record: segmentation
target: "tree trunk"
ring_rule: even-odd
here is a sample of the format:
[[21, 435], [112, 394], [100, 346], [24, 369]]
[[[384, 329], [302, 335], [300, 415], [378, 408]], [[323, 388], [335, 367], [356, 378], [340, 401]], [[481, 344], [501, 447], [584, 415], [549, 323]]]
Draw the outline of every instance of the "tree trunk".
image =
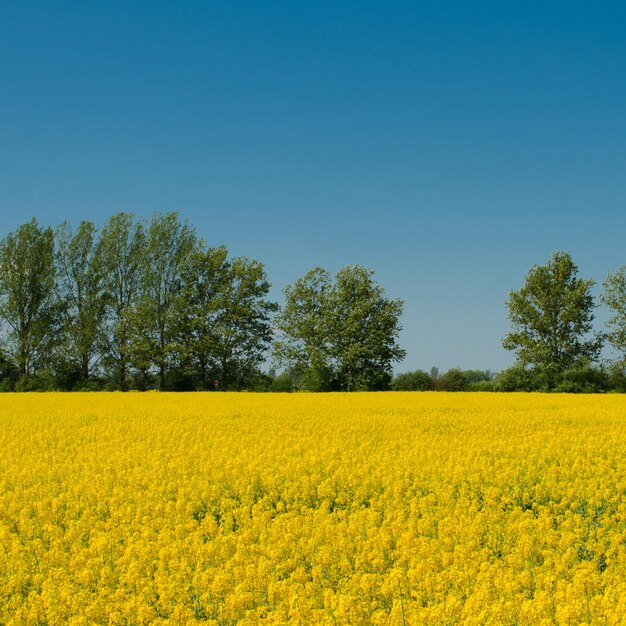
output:
[[127, 383], [126, 360], [122, 357], [120, 361], [119, 372], [119, 385], [120, 391], [127, 391], [128, 389]]
[[88, 354], [83, 354], [81, 360], [81, 380], [86, 382], [89, 378], [89, 358]]
[[163, 361], [161, 361], [159, 365], [159, 386], [160, 390], [164, 390], [165, 388], [165, 365]]

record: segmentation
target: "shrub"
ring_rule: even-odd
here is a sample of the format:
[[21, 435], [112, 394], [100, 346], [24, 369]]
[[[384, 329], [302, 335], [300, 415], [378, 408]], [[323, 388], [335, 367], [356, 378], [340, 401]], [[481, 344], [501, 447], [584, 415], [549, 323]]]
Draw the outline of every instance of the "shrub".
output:
[[435, 387], [435, 383], [431, 375], [421, 370], [414, 370], [416, 371], [399, 374], [392, 380], [391, 387], [393, 391], [424, 391], [433, 390]]
[[480, 381], [469, 382], [467, 385], [467, 391], [474, 391], [478, 392], [482, 391], [486, 391], [490, 392], [495, 390], [495, 380], [482, 380]]
[[494, 387], [495, 391], [509, 392], [522, 391], [530, 392], [539, 390], [542, 387], [540, 378], [535, 371], [520, 364], [516, 364], [509, 368], [502, 371], [496, 375], [494, 382]]
[[618, 361], [610, 364], [607, 372], [608, 386], [610, 390], [622, 393], [626, 393], [626, 363], [622, 361]]
[[566, 369], [561, 375], [559, 380], [554, 390], [555, 392], [570, 393], [594, 393], [605, 392], [609, 387], [609, 378], [606, 372], [601, 368], [583, 362], [571, 368]]
[[436, 382], [436, 389], [439, 391], [446, 391], [453, 392], [464, 391], [467, 386], [464, 374], [459, 368], [452, 368], [438, 378]]

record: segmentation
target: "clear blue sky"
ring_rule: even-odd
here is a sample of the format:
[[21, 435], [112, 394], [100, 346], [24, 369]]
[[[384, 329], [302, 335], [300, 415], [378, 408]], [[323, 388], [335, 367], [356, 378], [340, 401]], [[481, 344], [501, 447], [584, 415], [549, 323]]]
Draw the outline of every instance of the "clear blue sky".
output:
[[533, 263], [543, 263], [553, 250], [570, 250], [583, 276], [601, 279], [626, 260], [626, 13], [622, 3], [560, 2], [165, 2], [25, 1], [0, 3], [0, 231], [4, 233], [34, 215], [44, 224], [92, 219], [99, 223], [118, 209], [143, 214], [174, 209], [191, 221], [211, 244], [225, 243], [233, 254], [255, 257], [265, 263], [278, 300], [283, 287], [317, 264], [334, 271], [351, 262], [371, 267], [389, 294], [405, 299], [402, 341], [409, 355], [398, 371], [435, 365], [501, 369], [513, 360], [499, 345], [508, 327], [504, 300]]

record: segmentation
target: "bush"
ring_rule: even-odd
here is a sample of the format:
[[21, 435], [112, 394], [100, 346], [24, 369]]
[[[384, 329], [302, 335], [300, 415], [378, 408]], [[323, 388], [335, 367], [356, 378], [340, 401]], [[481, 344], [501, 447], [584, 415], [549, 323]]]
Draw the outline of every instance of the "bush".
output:
[[58, 388], [54, 374], [48, 370], [43, 370], [33, 375], [20, 377], [15, 384], [15, 391], [19, 392], [42, 391], [56, 391]]
[[560, 376], [554, 391], [564, 393], [596, 393], [605, 392], [609, 387], [609, 377], [605, 371], [601, 368], [593, 366], [587, 363], [581, 363], [564, 371]]
[[452, 368], [438, 378], [435, 384], [438, 391], [456, 392], [465, 390], [467, 386], [464, 374], [459, 368]]
[[416, 370], [416, 371], [399, 374], [393, 380], [391, 384], [391, 389], [395, 391], [424, 391], [433, 390], [435, 387], [435, 383], [431, 375], [421, 370]]
[[482, 380], [480, 381], [469, 382], [466, 389], [467, 391], [480, 392], [491, 392], [495, 390], [495, 380]]
[[14, 364], [0, 351], [0, 391], [14, 391], [16, 383], [19, 377], [18, 371]]
[[504, 392], [526, 391], [524, 392], [538, 391], [542, 386], [541, 379], [535, 371], [520, 364], [516, 364], [509, 368], [502, 371], [496, 375], [494, 382], [494, 390]]
[[272, 385], [275, 379], [271, 376], [262, 372], [259, 372], [253, 381], [250, 390], [254, 392], [267, 392], [271, 390]]
[[16, 382], [12, 379], [8, 378], [0, 379], [0, 393], [11, 392], [15, 391]]
[[286, 371], [279, 375], [274, 378], [271, 384], [270, 389], [271, 392], [290, 392], [294, 391], [295, 387], [295, 382], [293, 377], [291, 373]]
[[487, 381], [492, 381], [494, 378], [494, 374], [489, 370], [464, 370], [463, 373], [464, 378], [468, 386], [473, 383], [481, 383]]
[[73, 388], [74, 391], [87, 392], [103, 391], [104, 385], [102, 381], [94, 378], [94, 379], [89, 380], [76, 384]]
[[612, 391], [620, 393], [626, 393], [626, 363], [622, 361], [618, 361], [610, 364], [607, 371], [608, 388]]

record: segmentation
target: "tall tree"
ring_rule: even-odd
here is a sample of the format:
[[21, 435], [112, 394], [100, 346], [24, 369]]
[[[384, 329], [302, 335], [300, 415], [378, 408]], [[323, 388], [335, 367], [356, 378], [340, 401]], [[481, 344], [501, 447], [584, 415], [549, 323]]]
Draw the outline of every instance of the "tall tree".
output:
[[602, 342], [601, 336], [592, 334], [594, 301], [591, 292], [594, 280], [578, 278], [578, 269], [567, 252], [555, 252], [545, 265], [532, 267], [526, 275], [524, 284], [520, 290], [510, 292], [507, 302], [508, 313], [513, 329], [503, 338], [503, 345], [506, 349], [515, 351], [518, 363], [536, 368], [543, 376], [548, 389], [554, 387], [563, 371], [585, 360], [594, 360], [598, 356]]
[[111, 371], [114, 380], [120, 390], [128, 390], [132, 352], [133, 322], [135, 318], [134, 308], [140, 299], [146, 247], [145, 229], [142, 223], [136, 221], [133, 215], [128, 213], [117, 213], [108, 220], [102, 230], [98, 248], [97, 256], [105, 275], [105, 287], [107, 294], [107, 337], [104, 347], [105, 359]]
[[137, 308], [133, 326], [137, 336], [133, 342], [140, 354], [150, 356], [139, 360], [153, 362], [158, 372], [159, 387], [165, 390], [167, 371], [177, 350], [176, 342], [179, 318], [175, 310], [175, 304], [182, 288], [181, 267], [197, 246], [197, 237], [193, 228], [188, 223], [181, 223], [176, 212], [163, 215], [157, 213], [153, 216], [148, 229], [143, 279], [142, 300]]
[[333, 355], [337, 364], [339, 377], [343, 389], [350, 391], [359, 390], [379, 390], [388, 388], [391, 380], [392, 363], [404, 359], [406, 351], [399, 346], [397, 341], [401, 328], [399, 322], [403, 309], [403, 302], [398, 299], [390, 299], [385, 297], [383, 288], [372, 280], [374, 271], [355, 265], [342, 268], [336, 275], [334, 288], [331, 292], [331, 317], [328, 323], [333, 337]]
[[182, 289], [175, 305], [175, 313], [179, 321], [178, 358], [182, 368], [193, 381], [193, 386], [197, 388], [212, 388], [213, 375], [214, 329], [220, 307], [221, 294], [225, 291], [225, 285], [228, 279], [228, 253], [225, 245], [215, 248], [199, 248], [187, 257], [181, 268]]
[[183, 270], [184, 285], [183, 296], [179, 304], [180, 318], [184, 318], [186, 338], [182, 343], [186, 346], [188, 358], [198, 371], [200, 386], [206, 388], [216, 385], [226, 390], [247, 387], [262, 361], [271, 340], [271, 315], [278, 307], [267, 299], [270, 286], [266, 278], [263, 265], [257, 261], [242, 258], [228, 259], [227, 248], [222, 247], [197, 251], [190, 256]]
[[54, 335], [54, 283], [55, 279], [53, 258], [54, 252], [54, 240], [52, 228], [41, 228], [35, 218], [7, 235], [0, 243], [0, 315], [9, 326], [9, 351], [17, 365], [19, 376], [30, 376], [43, 366], [45, 358], [50, 354], [50, 348]]
[[607, 322], [608, 330], [607, 336], [608, 340], [613, 347], [621, 356], [621, 360], [626, 363], [626, 266], [622, 266], [614, 273], [609, 273], [606, 278], [603, 284], [603, 292], [601, 295], [602, 302], [608, 307], [612, 315]]
[[223, 388], [243, 388], [250, 385], [264, 359], [272, 338], [272, 316], [278, 305], [268, 300], [270, 285], [266, 277], [264, 266], [258, 261], [245, 258], [235, 258], [227, 265], [226, 278], [222, 283], [223, 289], [219, 296], [217, 312], [213, 332], [214, 341], [212, 353], [216, 367], [217, 379]]
[[58, 294], [62, 319], [63, 343], [67, 358], [77, 368], [81, 382], [89, 381], [97, 364], [98, 349], [103, 333], [103, 321], [106, 299], [103, 267], [97, 254], [98, 240], [96, 227], [92, 222], [82, 221], [74, 231], [67, 221], [63, 223], [56, 230], [56, 255]]
[[301, 386], [314, 390], [327, 390], [338, 389], [349, 390], [384, 389], [389, 387], [392, 363], [404, 359], [405, 351], [397, 344], [403, 307], [402, 301], [387, 298], [382, 287], [373, 281], [373, 271], [355, 265], [346, 267], [339, 271], [333, 281], [327, 271], [317, 267], [285, 290], [285, 304], [277, 319], [278, 338], [275, 344], [274, 355], [278, 363], [300, 374]]
[[320, 267], [316, 267], [284, 289], [285, 303], [276, 318], [276, 336], [273, 346], [273, 356], [278, 365], [287, 367], [299, 382], [301, 388], [317, 391], [329, 391], [337, 388], [333, 360], [333, 339], [331, 332], [332, 313], [331, 304], [332, 278], [326, 270]]

